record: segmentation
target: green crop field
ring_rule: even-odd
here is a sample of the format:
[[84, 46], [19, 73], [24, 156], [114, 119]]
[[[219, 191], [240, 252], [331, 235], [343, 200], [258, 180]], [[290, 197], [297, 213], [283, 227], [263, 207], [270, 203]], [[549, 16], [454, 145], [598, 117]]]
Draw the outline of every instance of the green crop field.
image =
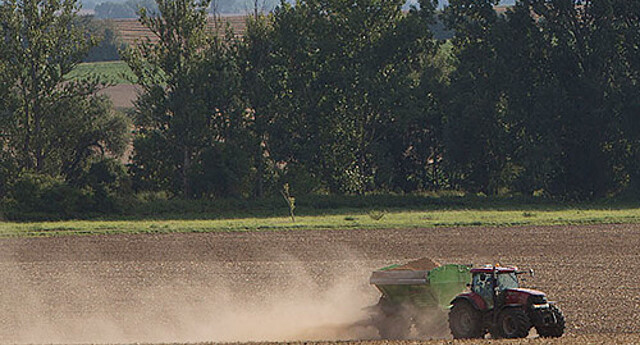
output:
[[70, 79], [77, 79], [92, 75], [97, 75], [103, 78], [104, 81], [117, 84], [131, 84], [131, 81], [127, 78], [133, 78], [133, 74], [126, 63], [122, 61], [115, 61], [111, 62], [83, 63], [77, 66], [75, 70], [70, 73]]
[[558, 225], [630, 223], [640, 223], [640, 207], [634, 207], [610, 209], [597, 207], [589, 208], [532, 208], [527, 207], [520, 209], [465, 209], [443, 210], [394, 210], [388, 211], [354, 210], [342, 213], [322, 214], [298, 216], [294, 222], [284, 214], [280, 217], [241, 217], [230, 219], [188, 219], [174, 220], [168, 219], [154, 220], [144, 219], [38, 222], [27, 222], [23, 223], [5, 222], [0, 223], [0, 237], [19, 237], [127, 233], [215, 232], [246, 231], [350, 229], [461, 227], [466, 226], [491, 226]]

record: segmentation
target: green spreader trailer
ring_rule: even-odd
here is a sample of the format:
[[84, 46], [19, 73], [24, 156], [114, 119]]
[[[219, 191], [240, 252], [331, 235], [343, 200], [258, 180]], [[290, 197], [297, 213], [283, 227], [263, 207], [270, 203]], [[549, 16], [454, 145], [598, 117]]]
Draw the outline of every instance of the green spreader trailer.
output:
[[403, 339], [408, 337], [413, 328], [417, 336], [425, 335], [432, 336], [440, 331], [444, 337], [450, 334], [446, 316], [452, 300], [459, 294], [468, 289], [468, 285], [471, 281], [470, 265], [450, 264], [438, 266], [428, 259], [421, 259], [405, 265], [393, 265], [374, 271], [371, 276], [370, 281], [382, 294], [378, 304], [372, 307], [374, 311], [372, 320], [381, 337], [385, 339]]

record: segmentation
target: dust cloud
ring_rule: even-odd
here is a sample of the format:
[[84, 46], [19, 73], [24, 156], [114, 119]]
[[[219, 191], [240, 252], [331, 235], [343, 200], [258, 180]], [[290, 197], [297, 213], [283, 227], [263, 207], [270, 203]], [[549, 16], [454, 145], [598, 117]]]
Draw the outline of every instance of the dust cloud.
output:
[[336, 262], [325, 263], [317, 267], [305, 266], [293, 257], [281, 261], [252, 263], [188, 262], [136, 262], [82, 261], [0, 262], [0, 301], [2, 311], [0, 317], [0, 343], [126, 343], [319, 340], [375, 339], [378, 335], [376, 329], [367, 325], [368, 313], [364, 308], [376, 302], [378, 292], [367, 284], [369, 267], [357, 267], [348, 261], [340, 262], [342, 269], [331, 268]]

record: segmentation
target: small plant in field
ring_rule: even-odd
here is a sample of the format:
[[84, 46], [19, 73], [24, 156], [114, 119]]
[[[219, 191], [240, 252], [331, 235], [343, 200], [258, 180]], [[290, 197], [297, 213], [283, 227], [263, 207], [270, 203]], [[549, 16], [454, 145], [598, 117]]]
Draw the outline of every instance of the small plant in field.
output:
[[289, 208], [289, 213], [293, 223], [294, 221], [295, 223], [295, 217], [294, 213], [295, 207], [295, 197], [294, 197], [290, 195], [289, 185], [290, 184], [286, 183], [283, 185], [283, 189], [281, 192], [282, 195]]
[[369, 217], [374, 220], [377, 221], [381, 220], [386, 214], [387, 213], [383, 210], [372, 210], [368, 212]]

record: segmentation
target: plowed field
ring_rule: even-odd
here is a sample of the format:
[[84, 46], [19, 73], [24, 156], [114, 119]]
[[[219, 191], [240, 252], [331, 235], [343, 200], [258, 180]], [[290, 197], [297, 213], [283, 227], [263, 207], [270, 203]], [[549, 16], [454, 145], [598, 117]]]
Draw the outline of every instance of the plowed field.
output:
[[[157, 42], [158, 38], [152, 34], [150, 30], [142, 25], [137, 19], [112, 19], [107, 20], [115, 29], [119, 37], [124, 43], [129, 45], [138, 43], [147, 38], [153, 42]], [[220, 35], [226, 34], [227, 27], [230, 27], [236, 36], [242, 36], [246, 30], [246, 17], [243, 15], [239, 15], [235, 16], [223, 16], [216, 20], [211, 17], [208, 18], [207, 25], [208, 29]]]
[[[547, 292], [552, 300], [557, 300], [568, 320], [567, 336], [558, 340], [530, 339], [515, 341], [486, 340], [454, 343], [467, 344], [485, 343], [568, 344], [640, 344], [640, 225], [595, 225], [583, 226], [496, 228], [449, 228], [393, 230], [304, 231], [96, 236], [2, 239], [0, 246], [0, 343], [135, 343], [286, 341], [323, 341], [354, 340], [353, 344], [414, 344], [410, 342], [379, 342], [375, 329], [357, 324], [367, 315], [361, 308], [374, 303], [378, 296], [376, 290], [367, 284], [371, 270], [386, 265], [426, 256], [442, 263], [501, 263], [536, 269], [537, 276], [526, 284]], [[426, 344], [450, 344], [450, 340], [435, 339]]]

